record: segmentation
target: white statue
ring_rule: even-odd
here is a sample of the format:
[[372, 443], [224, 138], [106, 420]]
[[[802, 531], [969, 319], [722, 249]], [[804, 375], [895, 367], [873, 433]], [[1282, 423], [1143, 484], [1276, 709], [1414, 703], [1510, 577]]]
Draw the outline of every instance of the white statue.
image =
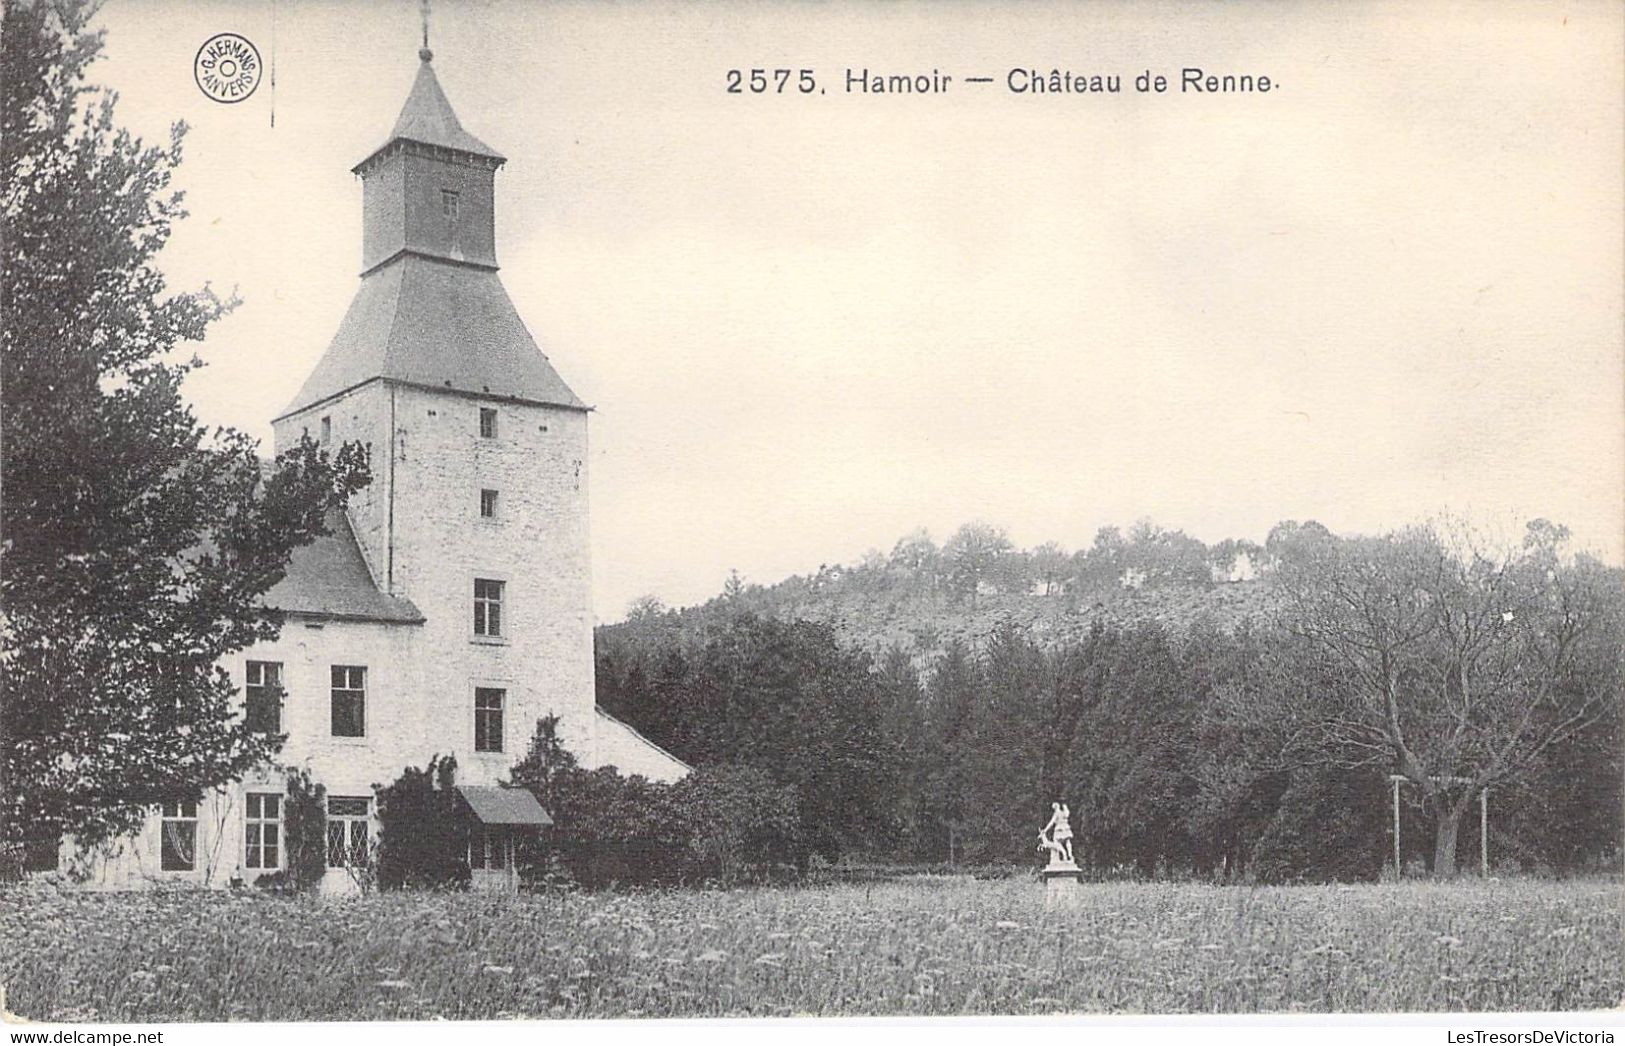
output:
[[1039, 848], [1050, 851], [1050, 864], [1074, 864], [1072, 845], [1073, 833], [1070, 824], [1070, 811], [1063, 801], [1052, 803], [1052, 815], [1049, 821], [1039, 833]]

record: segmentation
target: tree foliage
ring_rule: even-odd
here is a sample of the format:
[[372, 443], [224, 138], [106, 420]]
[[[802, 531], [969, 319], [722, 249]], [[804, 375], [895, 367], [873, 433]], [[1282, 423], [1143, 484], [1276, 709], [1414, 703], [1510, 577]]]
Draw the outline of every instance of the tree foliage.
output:
[[87, 30], [84, 4], [7, 2], [0, 65], [5, 71], [0, 96], [0, 275], [3, 515], [4, 693], [0, 707], [0, 836], [52, 838], [69, 831], [89, 842], [127, 828], [156, 798], [195, 797], [267, 760], [278, 741], [248, 731], [237, 710], [233, 683], [218, 666], [224, 655], [276, 634], [280, 622], [255, 604], [284, 572], [291, 550], [322, 532], [324, 514], [367, 480], [361, 449], [348, 446], [331, 459], [308, 442], [288, 452], [265, 479], [253, 440], [232, 430], [205, 431], [182, 398], [182, 380], [202, 361], [182, 351], [234, 304], [209, 291], [171, 293], [156, 260], [184, 209], [170, 182], [180, 160], [184, 127], [176, 124], [167, 143], [152, 147], [115, 125], [113, 96], [89, 87], [85, 71], [101, 47], [101, 35]]
[[286, 874], [291, 886], [300, 890], [315, 889], [326, 870], [327, 835], [325, 813], [326, 787], [314, 781], [307, 770], [297, 769], [287, 774], [283, 814], [283, 830], [286, 859]]
[[[1049, 801], [1070, 802], [1079, 859], [1099, 875], [1191, 874], [1232, 880], [1307, 881], [1376, 877], [1391, 854], [1388, 776], [1404, 758], [1387, 740], [1380, 671], [1385, 643], [1401, 732], [1424, 779], [1466, 777], [1436, 784], [1456, 819], [1483, 786], [1491, 788], [1490, 853], [1520, 865], [1574, 870], [1620, 859], [1620, 571], [1564, 551], [1561, 529], [1537, 522], [1524, 543], [1502, 557], [1464, 554], [1470, 543], [1423, 527], [1374, 538], [1338, 538], [1316, 523], [1278, 526], [1265, 546], [1227, 541], [1203, 553], [1191, 539], [1142, 523], [1125, 533], [1106, 527], [1087, 552], [1070, 558], [1065, 586], [1109, 584], [1114, 606], [1159, 607], [1168, 592], [1261, 591], [1248, 614], [1116, 615], [1082, 607], [1065, 627], [1015, 613], [981, 631], [896, 644], [919, 593], [954, 576], [923, 531], [906, 537], [888, 558], [823, 578], [818, 605], [771, 601], [772, 588], [736, 595], [723, 615], [716, 606], [660, 612], [599, 630], [599, 697], [605, 707], [701, 770], [742, 761], [800, 792], [803, 831], [823, 854], [959, 864], [1029, 862]], [[1434, 852], [1439, 803], [1414, 785], [1403, 790], [1402, 858], [1452, 868]], [[1041, 547], [1028, 557], [1001, 551], [996, 561], [1056, 564], [1056, 550]], [[1025, 589], [1028, 605], [1063, 601], [1040, 582]], [[1213, 579], [1240, 571], [1256, 578], [1234, 586]], [[845, 625], [797, 620], [811, 610]], [[964, 600], [962, 620], [981, 620]]]
[[904, 771], [903, 740], [885, 729], [886, 699], [869, 657], [840, 647], [829, 627], [803, 622], [780, 622], [741, 611], [691, 658], [678, 649], [664, 649], [653, 659], [600, 663], [600, 703], [612, 714], [634, 721], [647, 737], [690, 763], [752, 766], [778, 784], [794, 787], [802, 826], [796, 836], [805, 852], [829, 856], [876, 847], [899, 830], [899, 781]]
[[1303, 643], [1303, 675], [1320, 685], [1302, 688], [1294, 707], [1279, 703], [1271, 712], [1299, 730], [1310, 756], [1352, 767], [1372, 766], [1405, 776], [1435, 820], [1434, 874], [1455, 873], [1457, 823], [1483, 790], [1529, 777], [1550, 751], [1618, 713], [1622, 625], [1618, 574], [1584, 555], [1565, 561], [1562, 530], [1536, 520], [1520, 547], [1494, 552], [1460, 526], [1415, 527], [1376, 538], [1341, 539], [1313, 529], [1279, 535], [1276, 580], [1285, 596], [1284, 628]]
[[796, 788], [776, 783], [770, 775], [751, 766], [719, 764], [699, 768], [665, 791], [662, 804], [675, 827], [681, 849], [678, 857], [687, 864], [688, 877], [730, 883], [745, 879], [755, 872], [791, 862], [800, 850], [799, 837], [802, 827]]
[[424, 768], [408, 767], [394, 782], [376, 788], [379, 833], [376, 861], [377, 884], [384, 889], [452, 887], [467, 887], [472, 875], [467, 858], [470, 819], [455, 788], [456, 760], [451, 756], [434, 756]]
[[555, 820], [543, 846], [576, 881], [585, 885], [632, 884], [709, 880], [731, 882], [753, 877], [793, 858], [801, 825], [795, 788], [776, 783], [769, 775], [748, 766], [721, 764], [700, 768], [673, 786], [663, 785], [638, 776], [624, 777], [611, 767], [585, 771], [559, 740], [556, 716], [539, 720], [524, 759], [510, 770], [511, 783], [529, 789]]

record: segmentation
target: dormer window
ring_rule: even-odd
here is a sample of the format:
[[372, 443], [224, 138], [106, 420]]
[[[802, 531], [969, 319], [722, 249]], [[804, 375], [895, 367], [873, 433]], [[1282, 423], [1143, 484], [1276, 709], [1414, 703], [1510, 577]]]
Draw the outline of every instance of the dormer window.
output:
[[452, 190], [442, 190], [441, 194], [443, 215], [448, 219], [455, 220], [459, 217], [459, 193]]

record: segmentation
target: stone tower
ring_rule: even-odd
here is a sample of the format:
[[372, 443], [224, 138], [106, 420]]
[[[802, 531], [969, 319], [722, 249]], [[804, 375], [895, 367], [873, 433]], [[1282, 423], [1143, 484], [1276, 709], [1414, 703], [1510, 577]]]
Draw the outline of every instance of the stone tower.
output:
[[[495, 245], [494, 180], [506, 159], [462, 128], [437, 80], [426, 48], [408, 98], [387, 140], [352, 169], [364, 186], [361, 284], [328, 349], [289, 406], [272, 422], [279, 452], [306, 435], [332, 445], [356, 440], [369, 448], [373, 480], [349, 505], [348, 518], [378, 588], [416, 604], [426, 621], [402, 642], [410, 693], [376, 695], [377, 714], [402, 716], [427, 753], [456, 752], [462, 782], [488, 784], [520, 758], [538, 716], [558, 713], [565, 742], [586, 761], [592, 759], [595, 727], [586, 468], [588, 410], [543, 356], [499, 281]], [[501, 700], [503, 738], [478, 737], [476, 706]]]

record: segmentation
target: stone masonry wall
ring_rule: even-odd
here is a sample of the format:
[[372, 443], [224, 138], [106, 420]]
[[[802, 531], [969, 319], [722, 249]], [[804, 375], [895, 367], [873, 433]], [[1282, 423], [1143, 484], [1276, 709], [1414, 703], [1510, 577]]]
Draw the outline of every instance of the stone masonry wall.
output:
[[[371, 443], [374, 480], [349, 506], [352, 525], [378, 582], [414, 602], [426, 617], [412, 655], [422, 661], [420, 705], [426, 733], [414, 750], [422, 759], [435, 752], [456, 754], [464, 783], [495, 782], [522, 753], [538, 716], [558, 713], [563, 739], [585, 764], [592, 764], [595, 727], [586, 460], [586, 413], [375, 383], [278, 423], [278, 446], [329, 417], [333, 443], [355, 439]], [[473, 751], [473, 702], [477, 685], [507, 690], [502, 753]], [[473, 590], [476, 577], [504, 581], [503, 635], [495, 640], [473, 634]], [[480, 517], [480, 490], [498, 490], [497, 516], [489, 521]], [[480, 407], [498, 410], [498, 435], [480, 437]], [[393, 453], [394, 508], [389, 505], [391, 462], [386, 453]], [[395, 437], [386, 441], [392, 401]]]

